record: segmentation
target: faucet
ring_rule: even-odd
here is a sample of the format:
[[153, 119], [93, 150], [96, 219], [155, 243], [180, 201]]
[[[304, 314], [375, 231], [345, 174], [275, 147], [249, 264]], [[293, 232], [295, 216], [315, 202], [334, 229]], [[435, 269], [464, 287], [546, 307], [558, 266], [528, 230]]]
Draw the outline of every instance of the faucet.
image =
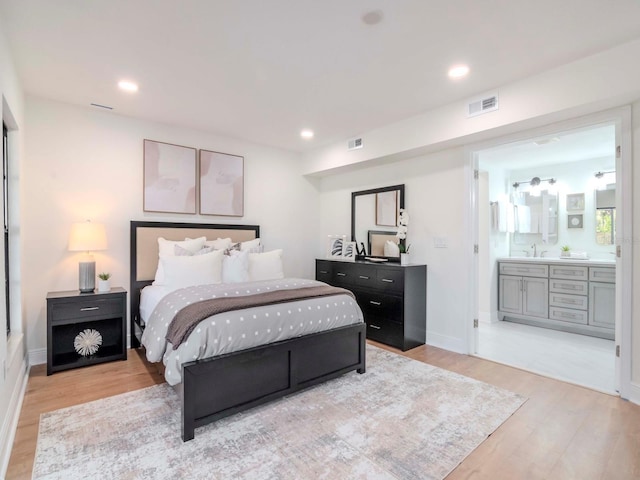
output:
[[537, 248], [535, 243], [530, 247], [533, 248], [533, 256], [534, 258], [537, 257]]

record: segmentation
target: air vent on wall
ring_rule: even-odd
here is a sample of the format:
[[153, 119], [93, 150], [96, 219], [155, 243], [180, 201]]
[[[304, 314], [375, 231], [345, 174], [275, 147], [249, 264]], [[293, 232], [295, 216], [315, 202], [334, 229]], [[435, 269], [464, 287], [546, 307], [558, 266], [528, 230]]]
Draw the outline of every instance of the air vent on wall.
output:
[[472, 101], [468, 105], [468, 117], [471, 117], [486, 113], [497, 110], [499, 107], [497, 93], [477, 100]]
[[348, 141], [348, 150], [352, 150], [361, 148], [363, 147], [363, 143], [362, 138], [357, 138]]

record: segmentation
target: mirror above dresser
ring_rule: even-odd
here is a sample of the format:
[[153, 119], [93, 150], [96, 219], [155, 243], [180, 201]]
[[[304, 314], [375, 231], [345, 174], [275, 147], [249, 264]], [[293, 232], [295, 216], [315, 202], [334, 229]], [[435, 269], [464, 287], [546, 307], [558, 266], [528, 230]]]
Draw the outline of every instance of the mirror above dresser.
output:
[[[391, 261], [399, 261], [399, 251], [387, 249], [386, 255], [383, 247], [388, 239], [397, 244], [396, 233], [398, 229], [397, 225], [399, 210], [405, 208], [405, 185], [403, 184], [352, 192], [351, 211], [351, 240], [356, 243], [361, 253], [363, 244], [366, 257], [386, 258]], [[404, 245], [404, 239], [399, 242]]]

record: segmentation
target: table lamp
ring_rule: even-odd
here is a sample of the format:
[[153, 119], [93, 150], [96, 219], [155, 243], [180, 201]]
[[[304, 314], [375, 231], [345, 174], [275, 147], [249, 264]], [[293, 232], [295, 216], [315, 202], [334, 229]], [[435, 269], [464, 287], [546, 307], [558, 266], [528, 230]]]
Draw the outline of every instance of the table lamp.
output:
[[87, 222], [73, 223], [72, 225], [69, 237], [68, 251], [83, 251], [85, 254], [79, 263], [79, 289], [81, 293], [93, 293], [95, 286], [95, 261], [91, 252], [107, 249], [107, 240], [105, 228], [103, 224]]

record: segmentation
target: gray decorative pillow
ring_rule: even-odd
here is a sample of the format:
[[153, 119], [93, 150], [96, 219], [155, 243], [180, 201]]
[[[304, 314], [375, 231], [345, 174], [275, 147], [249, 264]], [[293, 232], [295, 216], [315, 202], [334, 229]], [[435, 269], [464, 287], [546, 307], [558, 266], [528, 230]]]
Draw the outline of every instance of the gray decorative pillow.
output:
[[178, 245], [174, 245], [174, 252], [175, 256], [197, 256], [206, 254], [212, 252], [213, 248], [209, 246], [205, 246], [196, 252], [192, 252]]

